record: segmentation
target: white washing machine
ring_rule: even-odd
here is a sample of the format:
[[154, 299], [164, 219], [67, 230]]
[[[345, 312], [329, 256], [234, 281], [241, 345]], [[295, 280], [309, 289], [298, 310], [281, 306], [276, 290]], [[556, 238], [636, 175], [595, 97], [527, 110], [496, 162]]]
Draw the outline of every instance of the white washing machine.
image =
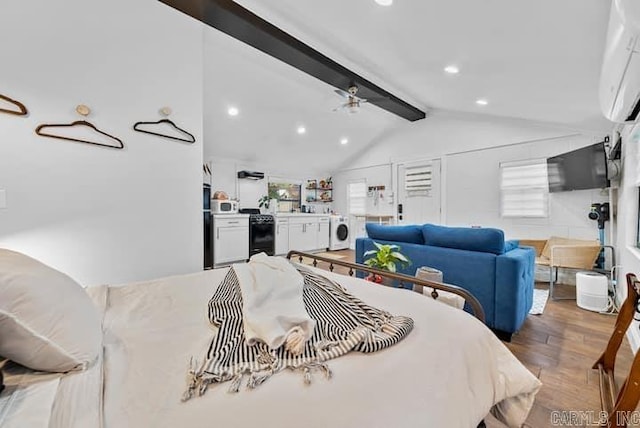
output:
[[344, 216], [336, 215], [332, 215], [330, 218], [330, 243], [329, 250], [340, 250], [349, 248], [350, 242], [348, 218]]

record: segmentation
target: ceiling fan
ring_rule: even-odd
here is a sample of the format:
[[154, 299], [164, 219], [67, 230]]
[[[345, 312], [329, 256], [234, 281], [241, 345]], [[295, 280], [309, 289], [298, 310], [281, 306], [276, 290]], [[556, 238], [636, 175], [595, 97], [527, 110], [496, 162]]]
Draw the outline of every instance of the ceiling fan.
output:
[[[355, 113], [359, 112], [360, 106], [362, 104], [372, 101], [367, 99], [361, 98], [356, 95], [359, 88], [355, 85], [353, 85], [348, 88], [348, 92], [340, 89], [334, 89], [335, 93], [347, 100], [346, 102], [333, 110], [334, 111], [346, 110], [349, 113]], [[373, 101], [378, 100], [378, 99], [373, 99]], [[380, 98], [381, 101], [384, 98]]]

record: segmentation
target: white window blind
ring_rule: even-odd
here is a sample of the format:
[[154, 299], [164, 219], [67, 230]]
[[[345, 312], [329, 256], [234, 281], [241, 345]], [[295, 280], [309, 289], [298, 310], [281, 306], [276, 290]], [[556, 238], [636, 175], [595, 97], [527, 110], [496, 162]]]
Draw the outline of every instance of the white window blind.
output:
[[500, 163], [501, 215], [504, 217], [546, 217], [548, 213], [548, 181], [547, 164], [545, 159], [528, 161]]
[[426, 193], [430, 192], [432, 188], [432, 164], [424, 165], [418, 167], [408, 168], [405, 171], [405, 189], [408, 194], [415, 193], [415, 192]]
[[349, 215], [364, 215], [366, 212], [366, 203], [367, 193], [366, 182], [362, 181], [357, 182], [352, 182], [348, 184]]

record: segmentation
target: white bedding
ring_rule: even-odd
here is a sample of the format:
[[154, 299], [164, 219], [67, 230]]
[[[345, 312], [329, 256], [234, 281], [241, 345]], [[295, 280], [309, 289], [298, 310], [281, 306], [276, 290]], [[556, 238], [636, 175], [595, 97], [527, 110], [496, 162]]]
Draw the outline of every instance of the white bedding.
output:
[[205, 395], [183, 403], [180, 399], [186, 385], [186, 372], [190, 358], [202, 358], [215, 331], [208, 321], [207, 303], [226, 272], [224, 268], [200, 273], [122, 286], [102, 287], [89, 290], [95, 302], [104, 307], [104, 361], [86, 372], [63, 377], [54, 406], [52, 428], [225, 427], [385, 427], [422, 427], [475, 428], [491, 409], [510, 426], [519, 426], [526, 418], [540, 383], [485, 326], [470, 315], [413, 292], [374, 285], [358, 279], [323, 272], [369, 304], [415, 320], [415, 328], [407, 338], [389, 349], [373, 354], [353, 353], [329, 362], [334, 375], [330, 381], [315, 375], [311, 386], [305, 386], [300, 374], [286, 371], [274, 376], [258, 388], [229, 395], [226, 385], [210, 387]]

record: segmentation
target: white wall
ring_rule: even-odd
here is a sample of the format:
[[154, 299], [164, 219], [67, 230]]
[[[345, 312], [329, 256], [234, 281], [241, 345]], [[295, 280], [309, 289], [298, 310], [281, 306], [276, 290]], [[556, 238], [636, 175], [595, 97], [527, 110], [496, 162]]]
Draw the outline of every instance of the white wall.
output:
[[[268, 181], [281, 181], [301, 184], [303, 190], [302, 199], [302, 205], [314, 205], [318, 213], [332, 208], [332, 203], [321, 203], [307, 204], [306, 199], [305, 187], [308, 179], [322, 179], [330, 176], [331, 174], [309, 171], [309, 175], [299, 172], [300, 164], [292, 162], [292, 168], [285, 171], [284, 168], [266, 164], [248, 163], [240, 160], [213, 158], [208, 161], [211, 166], [212, 174], [211, 180], [212, 192], [220, 190], [226, 192], [230, 198], [239, 200], [241, 208], [257, 208], [259, 199], [263, 196], [268, 194]], [[237, 179], [237, 172], [243, 170], [263, 172], [266, 177], [262, 180]]]
[[[0, 246], [24, 252], [69, 274], [84, 284], [124, 282], [200, 270], [202, 265], [201, 169], [202, 159], [202, 25], [155, 0], [67, 0], [63, 2], [34, 0], [3, 5], [0, 26], [5, 36], [0, 46], [2, 73], [0, 93], [24, 101], [31, 113], [25, 118], [0, 114], [0, 189], [6, 189], [7, 209], [0, 209]], [[127, 146], [123, 151], [35, 136], [34, 130], [39, 123], [69, 123], [80, 118], [73, 110], [80, 102], [89, 105], [94, 112], [87, 119], [102, 129], [120, 137]], [[135, 121], [159, 119], [158, 109], [168, 105], [175, 111], [172, 120], [196, 136], [197, 144], [187, 145], [135, 132], [130, 128]]]
[[550, 139], [490, 149], [484, 149], [446, 156], [446, 224], [466, 226], [477, 225], [501, 228], [509, 238], [546, 239], [552, 235], [581, 239], [599, 239], [596, 223], [587, 217], [591, 203], [609, 201], [608, 191], [600, 189], [553, 193], [549, 194], [549, 207], [548, 216], [544, 218], [504, 218], [500, 216], [500, 164], [504, 162], [547, 158], [597, 142], [583, 135], [565, 138]]
[[[441, 158], [443, 171], [442, 214], [443, 223], [451, 225], [478, 225], [503, 228], [508, 238], [546, 238], [553, 234], [574, 238], [597, 239], [596, 223], [586, 218], [591, 202], [608, 202], [608, 196], [599, 190], [564, 192], [551, 195], [549, 217], [542, 219], [504, 219], [500, 217], [499, 163], [509, 161], [543, 158], [579, 148], [600, 141], [603, 136], [587, 134], [549, 124], [476, 115], [439, 112], [424, 120], [398, 129], [376, 143], [368, 150], [346, 163], [349, 167], [335, 173], [336, 203], [337, 210], [346, 210], [346, 183], [351, 179], [366, 178], [369, 185], [397, 183], [396, 172], [390, 177], [389, 162], [395, 166], [400, 162]], [[395, 214], [395, 203], [382, 205], [386, 213]]]
[[[627, 273], [634, 273], [640, 277], [640, 249], [636, 248], [636, 239], [638, 228], [638, 188], [640, 184], [640, 151], [638, 146], [640, 142], [640, 126], [633, 127], [629, 126], [623, 132], [623, 167], [622, 178], [618, 192], [616, 215], [617, 231], [617, 263], [621, 266], [618, 277], [619, 300], [623, 301], [626, 297], [626, 281], [625, 277]], [[640, 345], [640, 333], [638, 329], [638, 323], [634, 322], [628, 332], [632, 349], [637, 350]]]
[[334, 174], [334, 206], [337, 213], [344, 215], [348, 212], [347, 186], [349, 182], [364, 180], [368, 186], [385, 186], [384, 197], [376, 204], [371, 196], [367, 198], [367, 213], [374, 215], [394, 215], [395, 209], [393, 194], [392, 165], [390, 163], [385, 164], [339, 171]]

